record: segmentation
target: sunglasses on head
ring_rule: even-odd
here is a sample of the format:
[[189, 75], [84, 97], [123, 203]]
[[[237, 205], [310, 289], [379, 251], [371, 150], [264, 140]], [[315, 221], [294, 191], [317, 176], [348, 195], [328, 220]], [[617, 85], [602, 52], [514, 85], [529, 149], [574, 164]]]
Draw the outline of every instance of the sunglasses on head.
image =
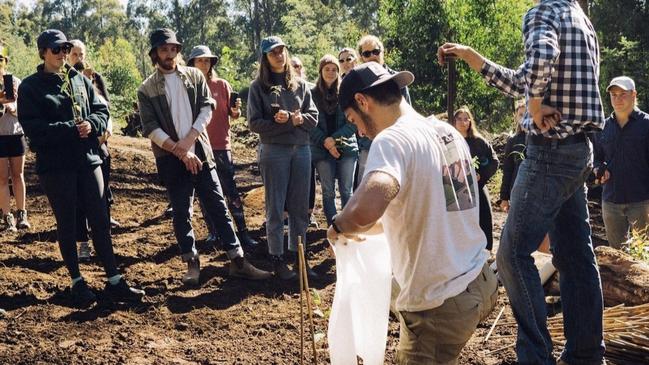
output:
[[52, 54], [57, 55], [62, 51], [65, 55], [66, 54], [70, 53], [72, 47], [69, 45], [60, 45], [62, 46], [57, 46], [50, 48]]
[[349, 57], [339, 59], [339, 63], [350, 62], [351, 62], [356, 59], [352, 56], [347, 56]]
[[381, 52], [381, 49], [377, 49], [379, 48], [371, 50], [365, 51], [364, 50], [361, 54], [364, 58], [368, 58], [372, 55], [378, 56]]

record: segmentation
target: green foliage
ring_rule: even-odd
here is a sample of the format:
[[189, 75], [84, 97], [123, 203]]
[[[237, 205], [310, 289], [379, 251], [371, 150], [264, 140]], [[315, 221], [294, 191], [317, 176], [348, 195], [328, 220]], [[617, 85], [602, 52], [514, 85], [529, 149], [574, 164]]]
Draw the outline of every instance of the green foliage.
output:
[[647, 227], [643, 229], [633, 229], [631, 233], [631, 239], [627, 242], [626, 251], [632, 256], [636, 259], [644, 262], [649, 264], [649, 231]]
[[[98, 50], [96, 57], [96, 70], [102, 73], [108, 84], [108, 92], [112, 95], [111, 102], [111, 112], [115, 120], [121, 119], [132, 110], [132, 105], [136, 100], [137, 89], [142, 82], [142, 78], [138, 70], [135, 54], [132, 45], [125, 39], [119, 38], [115, 40], [108, 39]], [[114, 61], [119, 59], [119, 63]]]
[[[260, 40], [267, 35], [280, 35], [288, 45], [292, 54], [302, 58], [310, 81], [317, 79], [318, 60], [326, 53], [335, 54], [342, 47], [354, 47], [363, 34], [376, 34], [386, 45], [386, 62], [395, 69], [409, 70], [417, 77], [410, 90], [415, 108], [423, 114], [438, 113], [446, 109], [447, 71], [436, 62], [436, 48], [446, 40], [468, 44], [491, 60], [515, 69], [523, 60], [521, 25], [523, 15], [533, 4], [532, 0], [164, 0], [128, 0], [125, 9], [119, 0], [36, 0], [29, 5], [16, 5], [16, 0], [0, 0], [0, 35], [10, 52], [9, 70], [21, 79], [33, 73], [40, 62], [35, 44], [36, 38], [43, 29], [59, 28], [70, 38], [79, 38], [86, 43], [91, 64], [106, 77], [111, 95], [111, 110], [116, 120], [130, 110], [139, 82], [154, 71], [148, 56], [150, 31], [160, 27], [169, 27], [176, 30], [184, 45], [183, 52], [186, 57], [194, 45], [205, 44], [220, 56], [217, 73], [231, 83], [234, 89], [243, 93], [256, 74]], [[592, 22], [597, 30], [602, 52], [600, 83], [603, 92], [612, 77], [626, 74], [636, 79], [640, 107], [649, 108], [649, 35], [645, 24], [649, 14], [646, 0], [591, 0], [589, 9]], [[462, 62], [458, 62], [457, 107], [465, 103], [472, 109], [482, 129], [494, 132], [510, 129], [512, 101], [491, 88]], [[606, 109], [610, 111], [609, 98], [603, 95]]]
[[[446, 109], [447, 81], [446, 71], [437, 62], [436, 53], [437, 47], [447, 41], [461, 43], [469, 45], [488, 58], [509, 67], [517, 67], [523, 60], [521, 25], [522, 16], [531, 5], [532, 1], [502, 0], [498, 1], [476, 0], [449, 0], [445, 1], [415, 0], [382, 0], [379, 12], [380, 25], [384, 31], [384, 41], [387, 52], [387, 60], [397, 69], [411, 70], [417, 78], [411, 89], [415, 108], [426, 114], [438, 113]], [[469, 105], [478, 120], [483, 121], [480, 127], [492, 131], [507, 130], [511, 122], [512, 101], [486, 85], [483, 79], [462, 62], [457, 62], [458, 77], [456, 106]]]

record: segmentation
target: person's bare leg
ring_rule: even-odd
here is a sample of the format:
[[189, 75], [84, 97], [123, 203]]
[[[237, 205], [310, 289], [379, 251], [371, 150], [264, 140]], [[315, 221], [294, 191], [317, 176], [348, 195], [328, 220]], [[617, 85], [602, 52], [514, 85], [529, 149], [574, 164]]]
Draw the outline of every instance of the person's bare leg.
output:
[[9, 158], [0, 158], [0, 207], [3, 215], [9, 213], [11, 209], [10, 199], [9, 180]]
[[26, 193], [24, 175], [24, 162], [25, 160], [24, 155], [9, 158], [9, 163], [11, 171], [12, 183], [14, 195], [16, 202], [16, 209], [21, 210], [25, 210], [26, 202]]

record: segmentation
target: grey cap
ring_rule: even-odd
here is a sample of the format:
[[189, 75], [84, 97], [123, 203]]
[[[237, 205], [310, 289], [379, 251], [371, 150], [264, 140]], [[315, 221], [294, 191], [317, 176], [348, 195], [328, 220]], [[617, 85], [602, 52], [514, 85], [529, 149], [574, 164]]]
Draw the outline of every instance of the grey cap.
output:
[[188, 63], [194, 59], [197, 58], [210, 58], [212, 62], [212, 65], [216, 64], [217, 61], [218, 63], [219, 58], [218, 56], [213, 54], [209, 48], [208, 46], [203, 45], [199, 45], [194, 47], [193, 47], [191, 51], [188, 59]]
[[608, 92], [611, 87], [616, 86], [626, 91], [629, 91], [636, 90], [634, 81], [629, 77], [625, 76], [620, 76], [613, 79], [612, 79], [609, 85], [606, 90]]

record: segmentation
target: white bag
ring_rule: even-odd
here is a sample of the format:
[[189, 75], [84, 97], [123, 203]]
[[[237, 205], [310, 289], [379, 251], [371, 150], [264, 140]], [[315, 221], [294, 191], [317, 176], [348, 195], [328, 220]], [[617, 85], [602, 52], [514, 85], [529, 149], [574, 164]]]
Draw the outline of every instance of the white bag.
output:
[[390, 253], [386, 238], [382, 235], [366, 236], [366, 241], [359, 242], [350, 240], [346, 246], [341, 241], [335, 245], [337, 282], [329, 321], [328, 338], [331, 365], [357, 365], [357, 355], [363, 359], [365, 365], [383, 365], [387, 338], [391, 283], [391, 272]]

